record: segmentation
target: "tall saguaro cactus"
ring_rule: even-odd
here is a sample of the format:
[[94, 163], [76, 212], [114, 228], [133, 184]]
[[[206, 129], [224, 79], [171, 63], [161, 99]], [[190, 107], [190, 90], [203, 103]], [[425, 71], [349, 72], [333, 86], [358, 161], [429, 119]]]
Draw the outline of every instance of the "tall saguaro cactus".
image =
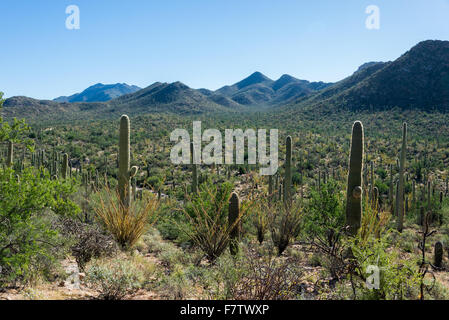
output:
[[404, 181], [405, 163], [406, 159], [407, 139], [407, 125], [404, 121], [403, 126], [402, 144], [400, 160], [399, 174], [399, 178], [398, 203], [398, 223], [397, 227], [399, 232], [402, 232], [403, 228], [403, 222], [405, 213], [404, 202]]
[[349, 167], [347, 189], [346, 216], [346, 225], [349, 226], [349, 233], [354, 236], [358, 231], [361, 225], [362, 209], [362, 175], [363, 167], [364, 145], [364, 138], [363, 125], [359, 120], [353, 123], [350, 152]]
[[393, 204], [394, 193], [393, 176], [393, 166], [394, 165], [390, 164], [390, 178], [389, 195], [389, 201], [391, 207]]
[[443, 244], [439, 241], [435, 243], [434, 250], [434, 266], [438, 268], [441, 268], [442, 266], [443, 254]]
[[239, 208], [239, 198], [237, 194], [233, 192], [230, 199], [228, 211], [228, 224], [231, 229], [230, 234], [230, 253], [235, 256], [239, 250], [238, 241], [239, 243], [240, 232], [239, 223], [238, 221], [240, 213]]
[[130, 123], [128, 115], [122, 115], [120, 122], [119, 154], [119, 172], [118, 183], [120, 202], [125, 208], [129, 207], [131, 199], [131, 188], [130, 179], [136, 175], [138, 168], [134, 165], [130, 170]]
[[62, 169], [62, 176], [64, 180], [65, 178], [66, 180], [69, 167], [68, 154], [66, 153], [65, 152], [63, 156]]
[[291, 191], [292, 193], [292, 173], [291, 169], [292, 155], [292, 139], [289, 135], [286, 139], [286, 153], [285, 168], [284, 189], [284, 202], [287, 206], [291, 206], [292, 196]]
[[13, 163], [13, 157], [14, 147], [13, 142], [9, 141], [8, 142], [8, 150], [6, 164], [9, 167], [11, 167]]
[[192, 193], [195, 194], [198, 192], [198, 171], [197, 164], [194, 163], [195, 156], [194, 155], [194, 147], [193, 142], [191, 142], [190, 147], [191, 154], [192, 172]]

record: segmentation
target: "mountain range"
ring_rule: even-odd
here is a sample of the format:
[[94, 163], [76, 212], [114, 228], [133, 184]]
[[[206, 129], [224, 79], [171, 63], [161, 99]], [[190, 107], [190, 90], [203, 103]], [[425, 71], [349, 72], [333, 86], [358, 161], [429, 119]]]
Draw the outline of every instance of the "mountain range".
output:
[[124, 84], [108, 85], [97, 84], [76, 95], [58, 98], [54, 101], [40, 100], [24, 97], [12, 97], [5, 101], [3, 111], [5, 117], [24, 117], [28, 119], [82, 118], [88, 114], [106, 117], [124, 113], [131, 115], [155, 112], [169, 112], [179, 114], [190, 114], [214, 112], [237, 112], [243, 110], [255, 110], [259, 108], [280, 108], [286, 110], [342, 109], [355, 110], [384, 110], [397, 107], [402, 108], [419, 108], [425, 110], [440, 110], [445, 111], [449, 109], [449, 41], [430, 40], [419, 43], [394, 61], [384, 62], [369, 62], [362, 65], [350, 76], [336, 83], [312, 82], [298, 79], [286, 74], [274, 81], [257, 71], [248, 77], [232, 85], [225, 86], [215, 91], [204, 89], [193, 89], [180, 82], [168, 83], [157, 82], [144, 89]]

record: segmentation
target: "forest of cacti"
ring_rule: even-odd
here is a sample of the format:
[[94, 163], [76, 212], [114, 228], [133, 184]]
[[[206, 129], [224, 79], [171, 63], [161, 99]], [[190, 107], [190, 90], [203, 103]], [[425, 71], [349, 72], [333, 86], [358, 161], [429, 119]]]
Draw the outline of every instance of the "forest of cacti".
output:
[[[402, 112], [394, 119], [387, 113], [378, 113], [377, 120], [363, 113], [346, 117], [332, 116], [333, 126], [321, 118], [304, 118], [298, 122], [277, 117], [273, 114], [248, 113], [237, 116], [232, 114], [217, 115], [213, 120], [202, 116], [180, 117], [171, 115], [123, 116], [114, 120], [76, 123], [18, 125], [3, 137], [0, 148], [0, 218], [9, 224], [0, 224], [0, 296], [25, 298], [32, 293], [39, 298], [61, 298], [66, 287], [78, 290], [78, 298], [122, 299], [155, 297], [161, 299], [435, 299], [449, 299], [448, 271], [449, 267], [449, 209], [448, 170], [449, 139], [433, 135], [436, 119], [429, 114], [426, 122]], [[260, 176], [258, 164], [245, 164], [221, 165], [190, 164], [175, 165], [170, 162], [169, 132], [179, 127], [188, 128], [195, 118], [200, 118], [209, 128], [248, 127], [269, 128], [279, 126], [279, 168], [274, 175]], [[374, 270], [379, 270], [380, 283], [367, 283]], [[194, 143], [189, 145], [190, 159], [194, 158]], [[53, 295], [47, 294], [52, 286], [59, 288]], [[444, 124], [439, 131], [449, 129]]]

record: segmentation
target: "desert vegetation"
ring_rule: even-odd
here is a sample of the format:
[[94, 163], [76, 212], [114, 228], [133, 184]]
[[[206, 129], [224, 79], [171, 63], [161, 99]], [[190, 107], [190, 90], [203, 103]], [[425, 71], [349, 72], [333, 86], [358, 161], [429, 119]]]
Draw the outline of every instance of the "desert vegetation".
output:
[[[50, 123], [0, 120], [0, 297], [10, 299], [294, 299], [388, 299], [448, 299], [449, 181], [449, 161], [448, 116], [443, 113], [396, 109], [372, 113], [367, 111], [305, 112], [286, 117], [282, 112], [252, 112], [190, 115], [154, 114], [108, 119]], [[170, 132], [176, 128], [191, 128], [192, 120], [201, 120], [204, 126], [222, 131], [227, 128], [280, 128], [279, 147], [280, 168], [274, 176], [259, 176], [259, 165], [175, 165], [170, 162]], [[373, 271], [379, 269], [379, 282], [376, 288], [370, 287]]]

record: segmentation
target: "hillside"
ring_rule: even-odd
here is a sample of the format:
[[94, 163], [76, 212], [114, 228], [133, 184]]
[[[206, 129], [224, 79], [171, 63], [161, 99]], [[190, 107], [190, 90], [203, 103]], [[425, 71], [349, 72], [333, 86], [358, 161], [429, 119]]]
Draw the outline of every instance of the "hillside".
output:
[[96, 118], [110, 118], [125, 113], [131, 116], [157, 112], [181, 114], [195, 114], [207, 112], [216, 112], [231, 111], [238, 107], [236, 103], [227, 98], [214, 93], [209, 97], [203, 94], [199, 91], [191, 88], [180, 82], [170, 83], [161, 83], [157, 82], [146, 88], [133, 93], [123, 95], [118, 98], [105, 102], [59, 102], [47, 100], [39, 100], [26, 97], [12, 97], [6, 100], [2, 111], [5, 118], [10, 119], [14, 117], [20, 118], [24, 118], [31, 122], [38, 121], [82, 120]]
[[311, 109], [322, 108], [327, 110], [332, 109], [364, 110], [379, 111], [386, 110], [396, 107], [407, 109], [415, 108], [429, 111], [434, 110], [447, 111], [449, 107], [449, 41], [434, 41], [430, 40], [419, 43], [395, 61], [384, 63], [369, 63], [362, 66], [351, 76], [316, 94], [298, 101], [288, 109], [306, 106]]

